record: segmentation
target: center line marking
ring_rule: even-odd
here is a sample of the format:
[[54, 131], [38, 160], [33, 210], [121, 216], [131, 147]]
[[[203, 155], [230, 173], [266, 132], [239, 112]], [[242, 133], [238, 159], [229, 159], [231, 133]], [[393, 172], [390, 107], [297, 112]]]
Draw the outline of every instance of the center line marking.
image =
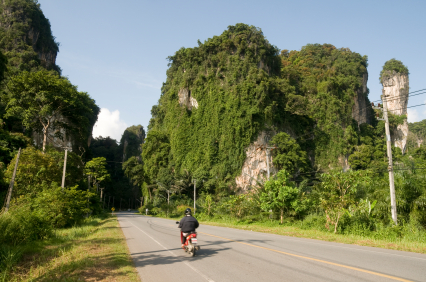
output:
[[[131, 224], [144, 234], [155, 242], [170, 253], [174, 256], [178, 258], [179, 258], [176, 254], [171, 251], [156, 240], [145, 232], [132, 223], [133, 222], [127, 221]], [[182, 260], [181, 261], [194, 271], [204, 278], [206, 280], [210, 282], [214, 282], [215, 281], [211, 279], [202, 273], [187, 262]]]
[[290, 256], [301, 258], [308, 260], [319, 262], [344, 268], [353, 270], [370, 274], [378, 276], [387, 278], [398, 281], [411, 282], [411, 280], [409, 280], [397, 277], [384, 274], [359, 268], [345, 265], [331, 262], [323, 260], [313, 258], [299, 255], [291, 253], [281, 251], [265, 247], [263, 247], [255, 245], [248, 243], [238, 241], [231, 239], [202, 232], [197, 232], [209, 236], [216, 237], [222, 239], [230, 241], [249, 246], [267, 250], [283, 254]]

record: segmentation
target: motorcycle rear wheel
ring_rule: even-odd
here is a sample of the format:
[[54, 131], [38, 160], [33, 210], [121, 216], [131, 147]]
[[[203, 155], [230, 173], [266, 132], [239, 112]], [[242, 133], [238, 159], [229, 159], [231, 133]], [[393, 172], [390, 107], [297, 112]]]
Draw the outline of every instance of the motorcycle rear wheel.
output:
[[189, 246], [188, 246], [190, 250], [189, 252], [188, 252], [191, 257], [195, 256], [196, 251], [196, 247], [190, 242], [189, 241]]

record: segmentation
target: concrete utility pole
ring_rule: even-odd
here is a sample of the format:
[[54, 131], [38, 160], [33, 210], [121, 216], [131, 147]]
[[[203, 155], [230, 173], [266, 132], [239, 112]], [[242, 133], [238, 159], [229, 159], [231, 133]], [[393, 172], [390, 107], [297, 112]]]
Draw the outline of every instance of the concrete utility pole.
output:
[[63, 171], [62, 182], [62, 186], [61, 184], [62, 191], [64, 190], [65, 180], [66, 171], [67, 157], [67, 152], [68, 148], [65, 148], [64, 166]]
[[389, 179], [390, 188], [391, 206], [391, 212], [392, 218], [396, 226], [397, 224], [397, 216], [396, 199], [395, 195], [394, 176], [392, 158], [392, 150], [391, 138], [390, 134], [388, 117], [387, 100], [388, 96], [385, 95], [385, 91], [383, 90], [382, 100], [383, 102], [383, 114], [385, 121], [386, 140], [387, 148], [387, 152], [389, 164], [388, 163]]
[[196, 206], [196, 179], [194, 179], [194, 216], [196, 212], [196, 210], [195, 212]]
[[9, 207], [12, 194], [13, 190], [14, 183], [16, 175], [16, 173], [18, 165], [21, 152], [21, 148], [19, 148], [19, 149], [15, 165], [12, 177], [9, 188], [6, 204], [5, 212], [8, 212]]

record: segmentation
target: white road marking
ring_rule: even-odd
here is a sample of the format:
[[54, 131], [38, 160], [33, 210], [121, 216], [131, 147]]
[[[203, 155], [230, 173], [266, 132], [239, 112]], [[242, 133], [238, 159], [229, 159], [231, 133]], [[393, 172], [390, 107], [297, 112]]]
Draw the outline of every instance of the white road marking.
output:
[[[131, 224], [144, 234], [155, 242], [170, 253], [174, 256], [178, 258], [180, 258], [170, 250], [164, 246], [159, 242], [142, 230], [132, 223], [133, 222], [127, 221]], [[215, 281], [211, 279], [202, 273], [187, 262], [182, 260], [181, 261], [194, 271], [204, 278], [206, 280], [210, 282], [214, 282]]]

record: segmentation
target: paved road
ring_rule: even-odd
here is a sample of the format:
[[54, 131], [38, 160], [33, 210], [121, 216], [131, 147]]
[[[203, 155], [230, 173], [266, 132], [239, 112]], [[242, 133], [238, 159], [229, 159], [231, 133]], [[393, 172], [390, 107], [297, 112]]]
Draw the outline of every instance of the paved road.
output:
[[148, 217], [126, 212], [116, 213], [126, 238], [133, 259], [143, 282], [180, 281], [185, 282], [208, 281], [266, 281], [270, 282], [275, 281], [426, 281], [426, 255], [368, 247], [357, 246], [247, 231], [228, 228], [208, 226], [201, 226], [198, 230], [198, 241], [201, 248], [195, 257], [189, 257], [180, 247], [180, 234], [175, 221], [164, 219]]

